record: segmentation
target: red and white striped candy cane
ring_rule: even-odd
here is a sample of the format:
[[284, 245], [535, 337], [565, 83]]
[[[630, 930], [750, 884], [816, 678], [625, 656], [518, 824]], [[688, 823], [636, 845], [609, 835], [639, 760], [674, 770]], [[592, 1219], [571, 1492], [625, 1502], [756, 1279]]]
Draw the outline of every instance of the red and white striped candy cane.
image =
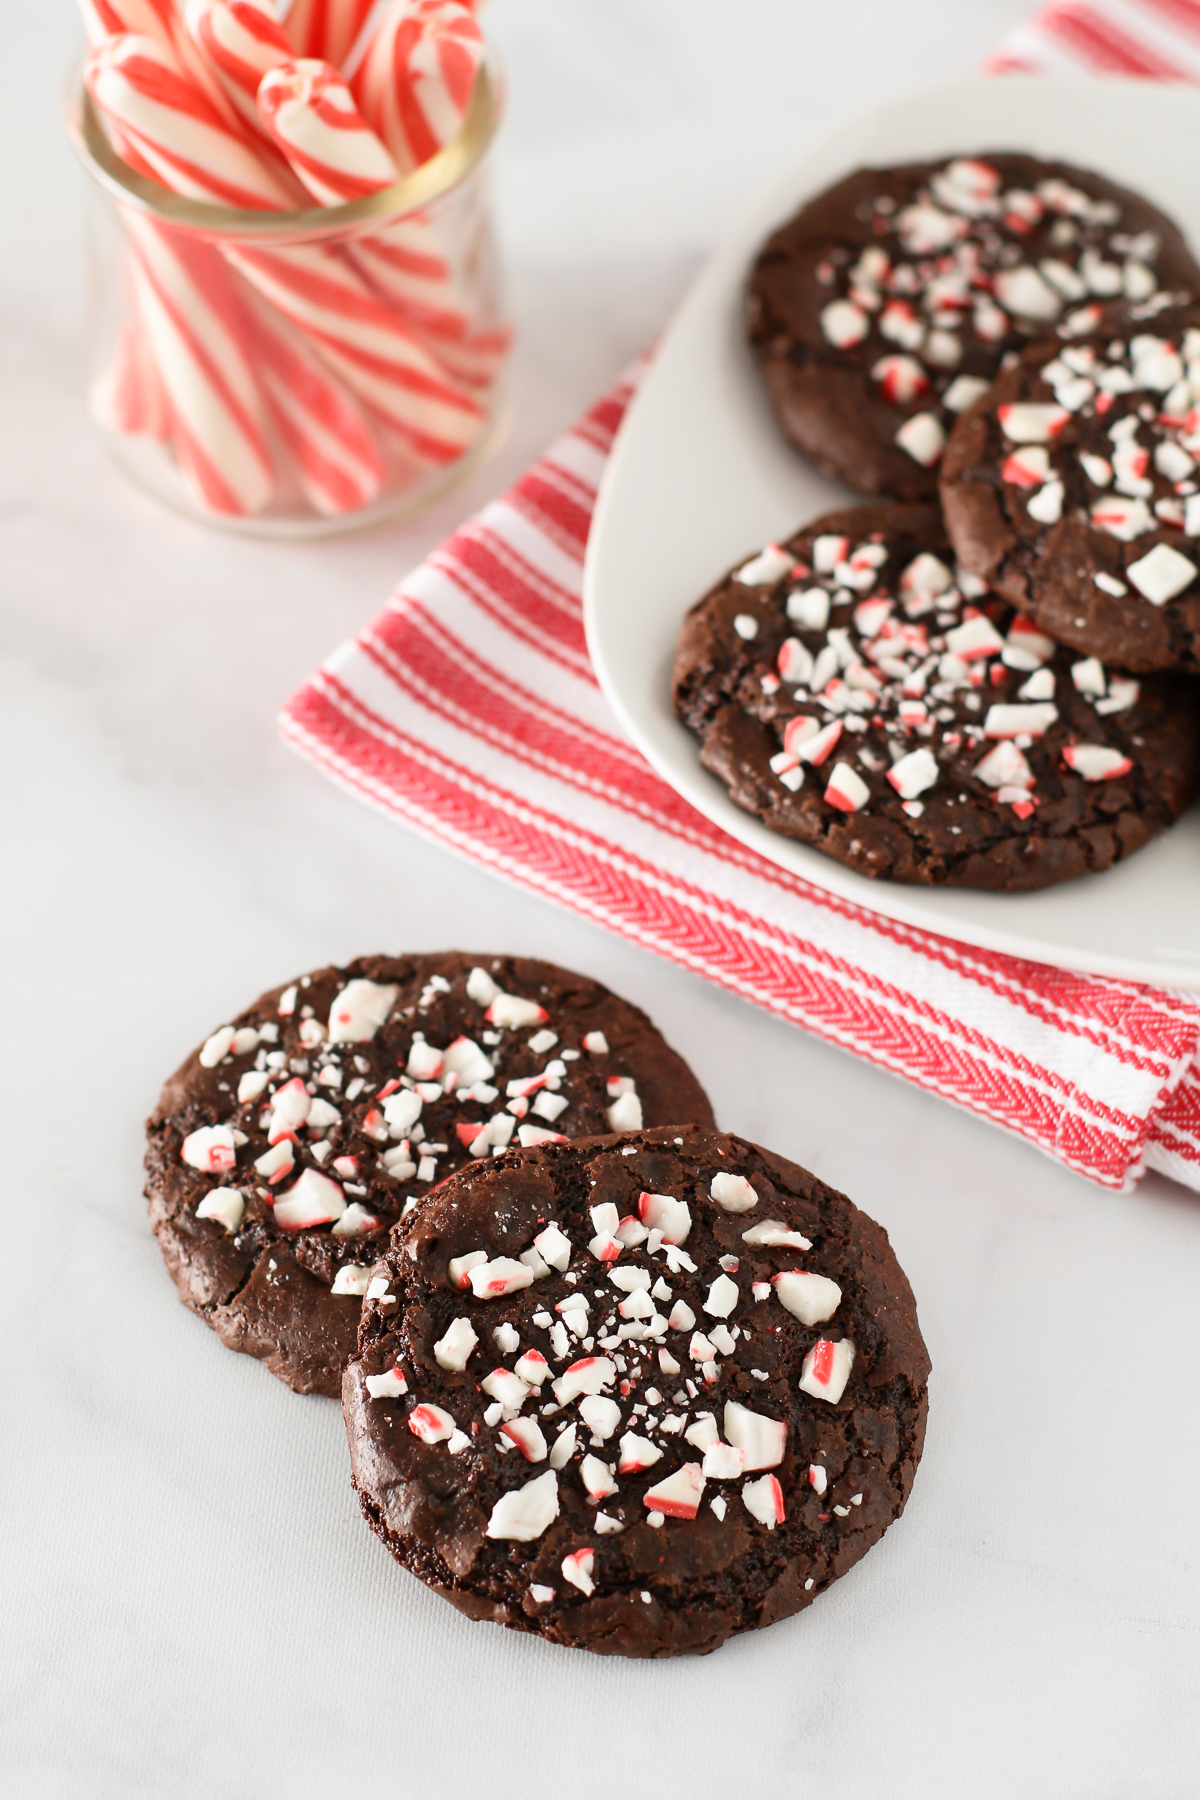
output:
[[[318, 345], [324, 357], [368, 405], [381, 414], [418, 462], [437, 466], [458, 458], [478, 436], [486, 415], [467, 385], [453, 379], [397, 313], [379, 299], [347, 257], [325, 246], [264, 250], [229, 240], [221, 248], [229, 263]], [[168, 188], [203, 198], [232, 199], [235, 152], [260, 173], [256, 202], [261, 208], [289, 204], [270, 197], [270, 177], [239, 142], [214, 124], [201, 99], [172, 65], [169, 56], [145, 39], [131, 40], [142, 56], [120, 58], [122, 39], [103, 47], [88, 60], [89, 87], [107, 119]], [[149, 63], [149, 99], [124, 77], [125, 67]], [[210, 164], [197, 161], [202, 151]]]
[[290, 454], [304, 494], [313, 509], [328, 517], [369, 507], [382, 490], [386, 472], [375, 437], [352, 396], [311, 350], [302, 336], [262, 303], [253, 303], [255, 364], [279, 438]]
[[292, 206], [293, 198], [284, 182], [240, 135], [235, 135], [169, 51], [149, 37], [127, 34], [108, 40], [91, 52], [84, 65], [84, 79], [95, 103], [158, 181], [174, 192], [199, 200], [251, 209], [277, 209]]
[[456, 0], [393, 0], [376, 29], [351, 86], [364, 118], [386, 145], [401, 173], [408, 173], [430, 159], [458, 133], [468, 108], [484, 52], [483, 34], [470, 8]]
[[490, 388], [512, 343], [512, 329], [505, 325], [483, 330], [474, 327], [471, 314], [456, 292], [452, 268], [443, 255], [434, 225], [419, 211], [393, 223], [383, 232], [355, 242], [353, 256], [373, 286], [402, 317], [421, 343], [431, 351], [454, 378], [480, 393]]
[[124, 216], [132, 247], [132, 265], [139, 311], [162, 383], [170, 416], [171, 434], [183, 473], [199, 504], [215, 512], [243, 516], [261, 512], [271, 499], [275, 483], [267, 441], [262, 399], [248, 356], [248, 325], [220, 255], [208, 246], [165, 231], [132, 210]]
[[[258, 94], [261, 119], [301, 180], [322, 204], [337, 204], [382, 189], [398, 179], [396, 168], [384, 146], [362, 119], [345, 81], [328, 65], [305, 59], [278, 68], [264, 78]], [[455, 296], [451, 270], [440, 249], [435, 231], [423, 215], [413, 214], [354, 244], [348, 253], [391, 307], [399, 310], [416, 337], [460, 381], [477, 390], [489, 387], [511, 340], [508, 331], [472, 333], [470, 314]]]
[[321, 247], [302, 246], [266, 251], [231, 242], [224, 251], [230, 263], [318, 346], [323, 357], [361, 398], [387, 421], [415, 459], [427, 467], [445, 464], [459, 458], [478, 436], [486, 416], [478, 400], [429, 353], [392, 309], [374, 295], [349, 261]]
[[294, 0], [285, 15], [284, 25], [297, 57], [322, 59], [339, 68], [352, 49], [375, 4], [375, 0]]
[[[395, 167], [381, 142], [364, 122], [344, 81], [330, 65], [300, 58], [265, 75], [259, 94], [260, 116], [299, 177], [319, 201], [332, 205], [380, 190], [398, 179]], [[469, 314], [454, 302], [450, 270], [426, 221], [417, 217], [390, 225], [385, 232], [355, 242], [347, 256], [370, 276], [393, 310], [400, 310], [415, 342], [455, 377], [457, 386], [478, 390], [491, 384], [499, 358], [483, 346], [466, 351], [471, 336]], [[377, 408], [386, 392], [369, 367], [351, 378], [366, 384], [365, 397]], [[427, 455], [429, 431], [423, 420], [413, 450]], [[408, 371], [401, 380], [406, 416], [414, 404]], [[413, 303], [414, 263], [420, 268], [422, 302]], [[456, 366], [441, 354], [443, 339], [460, 355]], [[443, 413], [433, 435], [440, 437], [446, 429]], [[501, 357], [507, 346], [507, 334], [502, 334]]]
[[174, 9], [173, 0], [81, 0], [81, 11], [89, 47], [96, 48], [111, 38], [133, 33], [149, 37], [169, 51], [173, 45]]
[[257, 132], [262, 130], [255, 97], [261, 80], [268, 71], [293, 57], [294, 51], [266, 0], [186, 0], [185, 17], [192, 38], [242, 118]]
[[181, 68], [201, 90], [227, 126], [237, 131], [240, 127], [240, 117], [189, 35], [181, 12], [171, 0], [81, 0], [81, 9], [89, 45], [93, 49], [110, 39], [132, 33], [149, 37], [172, 55]]
[[121, 436], [145, 436], [164, 443], [170, 440], [169, 411], [165, 392], [135, 300], [135, 311], [121, 321], [116, 341], [106, 367], [92, 384], [89, 397], [93, 417], [105, 428]]
[[398, 172], [383, 143], [363, 120], [348, 86], [332, 65], [315, 59], [296, 59], [266, 73], [257, 92], [260, 121], [311, 194], [324, 205], [335, 205], [371, 194], [400, 180]]

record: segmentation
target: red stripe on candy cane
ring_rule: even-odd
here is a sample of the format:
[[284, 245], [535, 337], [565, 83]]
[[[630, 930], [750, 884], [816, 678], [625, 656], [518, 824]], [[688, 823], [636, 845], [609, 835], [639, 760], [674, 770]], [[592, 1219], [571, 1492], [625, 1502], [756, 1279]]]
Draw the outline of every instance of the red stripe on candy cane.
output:
[[275, 482], [265, 436], [262, 398], [246, 350], [247, 325], [220, 257], [205, 245], [168, 238], [152, 222], [132, 213], [125, 219], [134, 253], [133, 267], [139, 311], [165, 392], [174, 443], [185, 475], [204, 504], [218, 512], [246, 515], [260, 512], [271, 498]]
[[273, 67], [292, 58], [293, 52], [289, 41], [272, 16], [255, 0], [187, 0], [186, 19], [190, 32], [241, 118], [257, 135], [261, 130], [256, 101], [260, 81]]
[[173, 0], [81, 0], [81, 11], [89, 46], [95, 48], [109, 39], [129, 33], [147, 36], [169, 51], [173, 49]]
[[318, 58], [340, 67], [348, 56], [372, 10], [375, 0], [294, 0], [282, 22], [297, 56]]
[[279, 435], [291, 453], [304, 494], [317, 513], [330, 516], [365, 508], [377, 498], [385, 480], [385, 467], [377, 441], [354, 398], [309, 349], [302, 336], [260, 304], [253, 311], [253, 338], [258, 374]]
[[266, 73], [258, 90], [259, 118], [307, 189], [324, 205], [334, 205], [380, 191], [399, 180], [398, 172], [386, 148], [361, 117], [350, 90], [335, 69], [325, 62], [297, 59]]
[[85, 81], [97, 106], [164, 186], [192, 198], [258, 210], [285, 208], [293, 202], [289, 191], [246, 142], [229, 128], [206, 96], [194, 86], [170, 52], [149, 38], [128, 35], [107, 41], [89, 55], [84, 68]]
[[1172, 81], [1186, 79], [1188, 71], [1158, 54], [1148, 45], [1137, 40], [1085, 5], [1064, 4], [1049, 7], [1038, 18], [1038, 26], [1047, 36], [1064, 44], [1083, 62], [1095, 70], [1136, 75]]
[[396, 0], [382, 16], [351, 86], [364, 117], [386, 145], [402, 174], [420, 166], [456, 135], [465, 116], [484, 51], [483, 37], [471, 11], [456, 0]]
[[1162, 22], [1200, 41], [1200, 0], [1140, 0], [1140, 4], [1149, 12], [1157, 15]]

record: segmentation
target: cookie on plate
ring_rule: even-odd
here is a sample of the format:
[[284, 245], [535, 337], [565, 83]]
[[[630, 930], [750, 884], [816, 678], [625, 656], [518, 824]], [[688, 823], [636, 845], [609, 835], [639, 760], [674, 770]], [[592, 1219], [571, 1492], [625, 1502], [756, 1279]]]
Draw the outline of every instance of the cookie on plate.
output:
[[956, 426], [943, 463], [942, 498], [947, 526], [962, 565], [983, 578], [1062, 643], [1137, 672], [1176, 668], [1200, 673], [1200, 304], [1172, 310], [1122, 309], [1093, 334], [1030, 347]]
[[268, 993], [210, 1036], [168, 1081], [148, 1126], [147, 1188], [152, 1226], [182, 1300], [213, 1327], [227, 1346], [251, 1354], [297, 1391], [339, 1395], [342, 1367], [353, 1350], [369, 1270], [390, 1227], [454, 1170], [523, 1144], [676, 1120], [712, 1124], [711, 1107], [695, 1076], [641, 1011], [591, 979], [542, 961], [451, 952], [403, 957], [372, 956], [316, 972]]
[[1194, 793], [1200, 721], [1191, 684], [1162, 675], [1138, 679], [1057, 645], [980, 581], [956, 572], [937, 508], [881, 503], [844, 509], [816, 521], [781, 546], [772, 545], [723, 578], [685, 618], [674, 670], [674, 709], [701, 743], [701, 762], [726, 785], [734, 802], [781, 834], [802, 841], [869, 875], [905, 882], [1003, 890], [1035, 889], [1119, 862], [1179, 815]]
[[1090, 329], [1102, 304], [1122, 294], [1139, 303], [1200, 292], [1200, 272], [1175, 224], [1141, 197], [1087, 171], [1012, 153], [986, 153], [883, 169], [861, 169], [811, 201], [767, 241], [754, 266], [748, 292], [748, 329], [776, 413], [788, 438], [825, 471], [861, 493], [910, 500], [933, 499], [944, 440], [957, 416], [980, 396], [1009, 353], [1057, 329], [1072, 335]]
[[640, 1657], [712, 1651], [730, 1636], [795, 1614], [860, 1559], [905, 1507], [923, 1445], [929, 1365], [912, 1294], [881, 1227], [799, 1166], [741, 1139], [697, 1127], [539, 1146], [459, 1173], [392, 1239], [363, 1310], [359, 1352], [346, 1369], [343, 1398], [355, 1482], [367, 1521], [402, 1564], [474, 1619], [495, 1621], [578, 1649]]

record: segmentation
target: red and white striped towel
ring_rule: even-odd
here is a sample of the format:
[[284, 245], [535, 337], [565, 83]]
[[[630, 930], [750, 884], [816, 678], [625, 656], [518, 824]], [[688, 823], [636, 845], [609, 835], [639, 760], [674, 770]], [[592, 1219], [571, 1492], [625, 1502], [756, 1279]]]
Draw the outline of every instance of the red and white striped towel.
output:
[[[622, 736], [591, 671], [582, 625], [581, 576], [589, 524], [603, 465], [632, 389], [625, 383], [594, 408], [503, 497], [468, 523], [411, 575], [362, 635], [340, 648], [286, 706], [280, 723], [285, 740], [361, 799], [461, 854], [677, 961], [809, 1030], [1021, 1135], [1076, 1171], [1109, 1188], [1129, 1189], [1148, 1166], [1200, 1189], [1200, 1000], [1131, 983], [1065, 973], [902, 926], [809, 885], [746, 849], [679, 799]], [[1103, 0], [1103, 4], [1056, 5], [1011, 38], [994, 67], [1061, 67], [1069, 48], [1131, 21], [1153, 20], [1159, 50], [1171, 24], [1200, 76], [1200, 0]]]

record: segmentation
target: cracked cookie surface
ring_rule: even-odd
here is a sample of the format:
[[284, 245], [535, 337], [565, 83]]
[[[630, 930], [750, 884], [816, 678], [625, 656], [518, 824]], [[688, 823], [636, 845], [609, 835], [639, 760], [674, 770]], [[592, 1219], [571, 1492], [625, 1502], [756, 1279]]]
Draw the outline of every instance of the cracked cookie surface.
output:
[[265, 994], [207, 1040], [168, 1081], [147, 1127], [147, 1193], [153, 1230], [181, 1298], [233, 1349], [250, 1353], [297, 1391], [339, 1395], [342, 1366], [353, 1351], [368, 1270], [389, 1230], [454, 1169], [521, 1143], [651, 1122], [712, 1121], [710, 1104], [696, 1079], [643, 1012], [585, 976], [533, 959], [447, 952], [405, 957], [374, 956], [314, 972]]
[[1147, 308], [1109, 310], [1102, 331], [1030, 347], [955, 427], [943, 462], [941, 491], [946, 524], [961, 561], [1065, 645], [1136, 672], [1175, 669], [1200, 674], [1200, 305], [1147, 313]]
[[745, 1140], [703, 1128], [663, 1129], [531, 1148], [457, 1174], [392, 1238], [363, 1311], [359, 1350], [344, 1374], [343, 1401], [355, 1483], [367, 1522], [403, 1565], [466, 1613], [577, 1648], [641, 1658], [713, 1650], [731, 1634], [767, 1625], [801, 1609], [858, 1561], [904, 1508], [923, 1446], [929, 1365], [910, 1288], [881, 1227], [804, 1169]]
[[1163, 675], [1138, 678], [1062, 648], [975, 577], [956, 569], [937, 507], [879, 503], [831, 513], [731, 570], [685, 617], [673, 672], [675, 713], [699, 740], [701, 760], [741, 807], [782, 835], [804, 842], [868, 875], [909, 883], [1017, 891], [1039, 888], [1117, 863], [1177, 818], [1194, 793], [1200, 720], [1192, 685]]
[[751, 272], [747, 298], [747, 331], [781, 428], [796, 447], [856, 492], [905, 500], [934, 499], [944, 442], [959, 415], [979, 397], [1011, 354], [1056, 330], [1067, 334], [1090, 330], [1102, 306], [1121, 296], [1143, 305], [1200, 292], [1200, 272], [1177, 226], [1142, 197], [1087, 171], [1010, 152], [983, 153], [897, 167], [860, 169], [812, 200], [766, 241]]

